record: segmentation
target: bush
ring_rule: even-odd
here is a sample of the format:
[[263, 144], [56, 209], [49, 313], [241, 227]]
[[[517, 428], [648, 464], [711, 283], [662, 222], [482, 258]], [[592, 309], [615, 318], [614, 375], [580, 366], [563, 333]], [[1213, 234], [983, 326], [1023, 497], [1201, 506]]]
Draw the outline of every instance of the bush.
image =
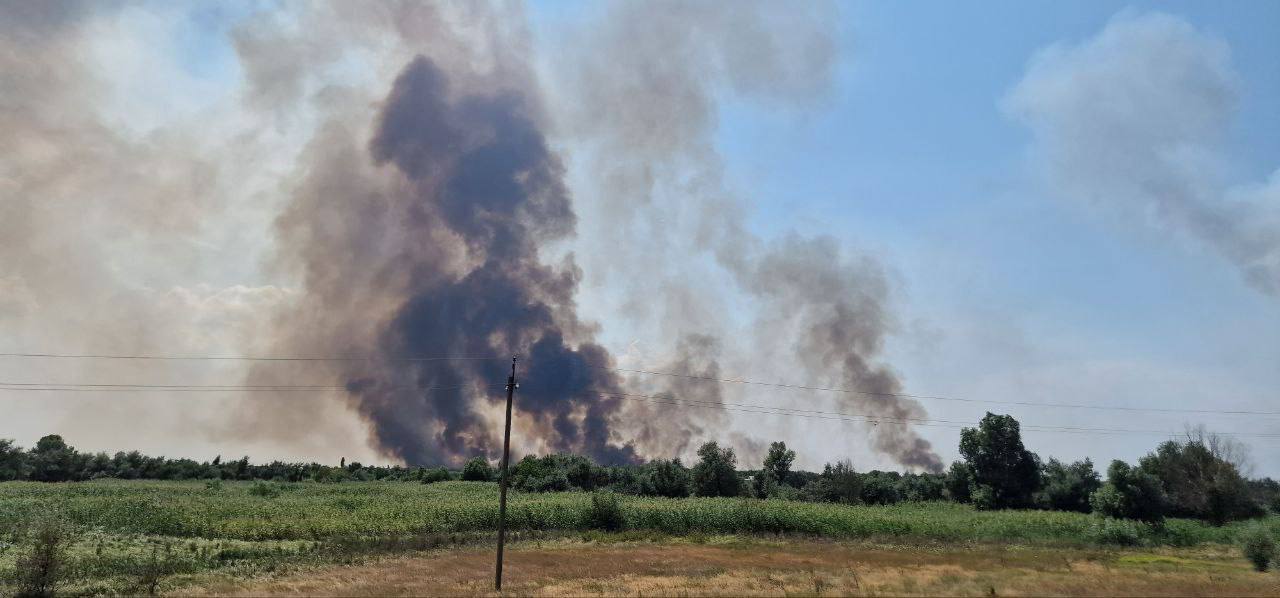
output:
[[1166, 499], [1158, 479], [1142, 470], [1131, 467], [1122, 461], [1115, 460], [1108, 469], [1108, 482], [1090, 496], [1090, 504], [1095, 512], [1108, 517], [1134, 519], [1150, 523], [1159, 523], [1163, 521], [1166, 508]]
[[37, 523], [33, 532], [31, 551], [16, 560], [16, 597], [40, 597], [53, 596], [56, 586], [65, 564], [66, 545], [69, 544], [66, 531], [55, 519], [47, 518]]
[[444, 481], [449, 481], [451, 478], [449, 471], [443, 467], [439, 467], [437, 468], [429, 469], [424, 471], [421, 477], [421, 483], [427, 484]]
[[593, 493], [587, 515], [587, 524], [589, 528], [610, 531], [616, 531], [622, 529], [625, 524], [625, 519], [615, 493], [598, 491]]
[[946, 492], [950, 499], [959, 503], [970, 503], [972, 499], [973, 472], [967, 463], [960, 461], [954, 461], [946, 475], [945, 482]]
[[1137, 522], [1107, 517], [1099, 519], [1090, 529], [1088, 534], [1091, 540], [1100, 544], [1108, 544], [1122, 546], [1138, 546], [1141, 542], [1141, 535]]
[[1090, 460], [1086, 459], [1067, 465], [1051, 458], [1042, 468], [1043, 489], [1037, 501], [1042, 507], [1054, 510], [1088, 513], [1090, 509], [1090, 496], [1101, 487], [1101, 481]]
[[659, 460], [652, 461], [646, 466], [640, 480], [640, 494], [673, 498], [681, 498], [689, 496], [691, 479], [689, 470], [682, 465], [679, 459], [669, 461]]
[[281, 494], [281, 487], [277, 484], [266, 483], [261, 481], [255, 481], [248, 491], [250, 495], [268, 498], [275, 498]]
[[1265, 515], [1265, 510], [1255, 499], [1248, 482], [1241, 476], [1237, 467], [1221, 455], [1219, 443], [1209, 439], [1209, 444], [1200, 440], [1192, 439], [1185, 442], [1168, 441], [1159, 445], [1155, 452], [1140, 459], [1140, 469], [1158, 479], [1168, 499], [1169, 514], [1176, 517], [1191, 517], [1205, 519], [1218, 526], [1230, 521]]
[[1257, 571], [1266, 572], [1272, 561], [1276, 558], [1277, 548], [1274, 537], [1266, 527], [1260, 524], [1256, 524], [1249, 527], [1244, 533], [1242, 539], [1242, 551], [1244, 555], [1254, 566]]
[[474, 457], [466, 463], [463, 469], [461, 479], [465, 481], [491, 481], [493, 478], [494, 470], [484, 458], [478, 457]]

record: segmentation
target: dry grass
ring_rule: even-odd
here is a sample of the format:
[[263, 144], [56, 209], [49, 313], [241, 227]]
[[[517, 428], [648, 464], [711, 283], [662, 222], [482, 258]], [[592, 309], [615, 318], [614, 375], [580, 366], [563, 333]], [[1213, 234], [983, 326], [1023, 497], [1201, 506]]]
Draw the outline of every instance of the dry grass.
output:
[[[504, 594], [523, 596], [629, 595], [633, 596], [748, 595], [1190, 595], [1280, 595], [1280, 575], [1255, 573], [1235, 552], [1223, 547], [1181, 549], [1114, 551], [986, 545], [969, 547], [927, 545], [897, 546], [806, 541], [722, 540], [699, 544], [677, 541], [605, 544], [564, 541], [515, 544], [508, 549]], [[363, 565], [329, 568], [283, 577], [189, 589], [193, 593], [259, 595], [492, 595], [493, 556], [490, 551], [468, 549], [383, 560]]]

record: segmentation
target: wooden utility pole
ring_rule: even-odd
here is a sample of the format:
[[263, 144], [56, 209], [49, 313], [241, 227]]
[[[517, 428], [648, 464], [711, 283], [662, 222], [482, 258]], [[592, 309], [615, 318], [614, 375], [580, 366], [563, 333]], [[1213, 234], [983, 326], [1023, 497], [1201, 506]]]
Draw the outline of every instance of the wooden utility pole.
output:
[[504, 435], [503, 454], [501, 462], [500, 493], [500, 504], [495, 579], [495, 589], [500, 592], [502, 588], [502, 575], [505, 532], [506, 499], [508, 483], [509, 452], [513, 397], [514, 391], [517, 387], [516, 378], [516, 362], [517, 358], [513, 355], [511, 373], [506, 387], [507, 393], [505, 426]]

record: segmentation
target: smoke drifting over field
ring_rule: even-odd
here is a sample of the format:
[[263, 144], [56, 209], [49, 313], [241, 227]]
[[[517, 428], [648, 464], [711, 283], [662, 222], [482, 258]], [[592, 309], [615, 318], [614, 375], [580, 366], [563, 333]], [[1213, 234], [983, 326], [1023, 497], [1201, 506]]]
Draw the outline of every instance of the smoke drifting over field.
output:
[[[746, 376], [767, 363], [786, 363], [790, 381], [821, 381], [880, 394], [778, 397], [808, 406], [889, 418], [924, 416], [919, 404], [890, 396], [902, 383], [880, 359], [892, 325], [891, 288], [875, 259], [850, 254], [830, 238], [761, 239], [746, 227], [749, 204], [726, 188], [712, 139], [721, 94], [800, 110], [822, 99], [836, 58], [829, 5], [613, 4], [559, 42], [548, 42], [548, 67], [538, 69], [520, 11], [482, 5], [287, 3], [279, 13], [250, 15], [227, 31], [239, 70], [238, 93], [205, 111], [152, 123], [121, 133], [88, 98], [104, 96], [85, 61], [102, 31], [129, 40], [128, 17], [147, 27], [150, 8], [14, 3], [0, 7], [34, 32], [30, 45], [4, 41], [7, 90], [0, 125], [18, 149], [5, 158], [5, 265], [0, 271], [0, 320], [32, 329], [15, 336], [30, 346], [87, 347], [96, 352], [372, 356], [367, 360], [284, 367], [265, 363], [241, 372], [249, 384], [317, 383], [330, 376], [348, 388], [342, 400], [365, 422], [374, 452], [413, 464], [457, 462], [476, 454], [497, 456], [502, 388], [510, 355], [521, 355], [517, 426], [524, 450], [581, 452], [606, 463], [689, 455], [701, 440], [730, 441], [748, 452], [786, 433], [785, 420], [770, 423], [769, 438], [745, 437], [727, 412], [626, 400], [625, 392], [720, 403], [730, 386], [689, 377], [641, 381], [614, 372], [620, 361], [600, 341], [612, 325], [653, 326], [664, 343], [648, 366], [696, 377]], [[324, 447], [337, 436], [313, 398], [282, 396], [239, 401], [234, 409], [207, 409], [209, 436], [238, 439], [273, 438], [282, 446]], [[261, 283], [207, 294], [243, 300], [196, 303], [211, 313], [156, 308], [146, 289], [185, 276]], [[906, 467], [937, 471], [942, 462], [908, 425], [866, 427], [873, 448]], [[579, 313], [579, 289], [589, 274], [627, 296], [626, 307], [590, 323]], [[99, 295], [113, 298], [89, 323], [53, 329], [30, 324], [79, 311], [74, 303]], [[598, 185], [570, 194], [569, 154], [598, 177]], [[94, 369], [103, 378], [156, 372]], [[251, 257], [236, 267], [210, 267], [235, 258], [238, 249]], [[220, 334], [194, 332], [172, 339], [194, 322]], [[53, 259], [77, 276], [49, 276]], [[465, 356], [467, 360], [409, 361], [419, 356]], [[103, 247], [117, 245], [115, 260], [105, 265]], [[743, 327], [723, 315], [731, 302]], [[129, 258], [144, 249], [157, 263]]]

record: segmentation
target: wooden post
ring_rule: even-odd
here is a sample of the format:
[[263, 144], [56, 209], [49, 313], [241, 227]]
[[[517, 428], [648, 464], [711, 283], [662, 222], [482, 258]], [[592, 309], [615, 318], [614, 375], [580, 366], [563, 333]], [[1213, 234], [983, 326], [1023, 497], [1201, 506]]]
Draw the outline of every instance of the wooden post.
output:
[[513, 355], [511, 373], [507, 385], [506, 417], [505, 422], [503, 452], [501, 463], [500, 486], [500, 504], [495, 579], [495, 589], [501, 592], [505, 533], [506, 501], [508, 482], [510, 435], [512, 415], [513, 395], [517, 386], [516, 379], [516, 359]]

